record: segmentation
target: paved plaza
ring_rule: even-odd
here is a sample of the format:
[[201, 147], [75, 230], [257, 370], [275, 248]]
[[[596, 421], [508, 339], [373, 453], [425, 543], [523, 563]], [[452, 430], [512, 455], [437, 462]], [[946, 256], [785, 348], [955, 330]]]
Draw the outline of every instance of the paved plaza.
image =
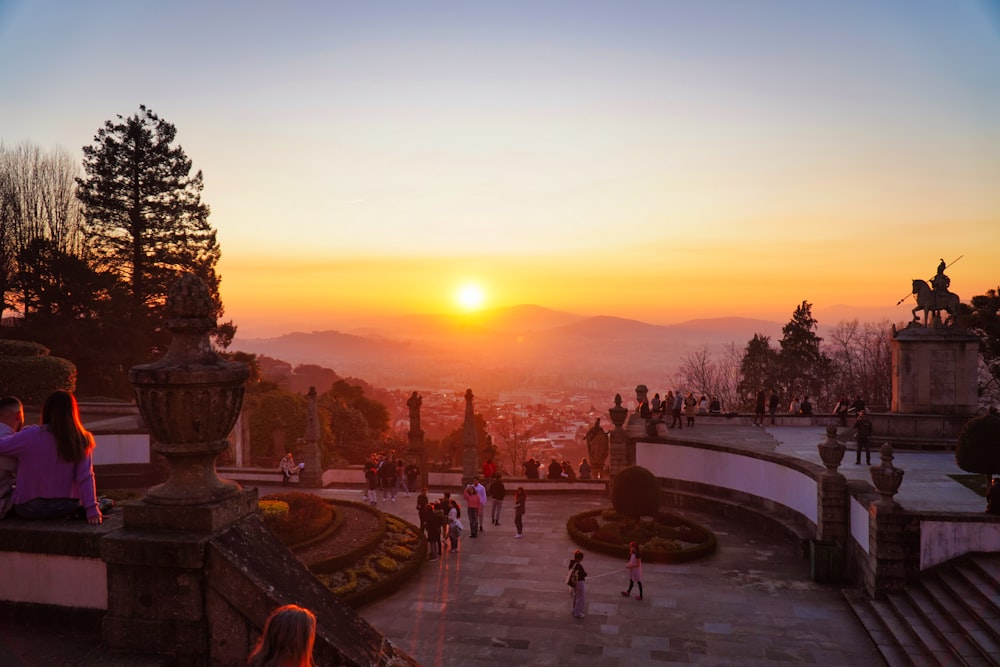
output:
[[[625, 580], [624, 560], [587, 552], [583, 562], [588, 572], [585, 619], [572, 618], [565, 578], [567, 562], [575, 548], [564, 525], [571, 514], [606, 505], [599, 495], [591, 493], [539, 493], [528, 497], [524, 539], [514, 539], [512, 503], [505, 506], [501, 527], [486, 526], [486, 532], [473, 540], [464, 535], [459, 552], [424, 564], [416, 578], [390, 597], [362, 608], [361, 615], [393, 642], [426, 666], [586, 665], [631, 667], [678, 664], [727, 665], [881, 665], [881, 657], [835, 586], [814, 583], [795, 539], [757, 532], [732, 519], [687, 511], [678, 512], [712, 528], [719, 542], [715, 555], [682, 565], [644, 564], [644, 601], [620, 596]], [[960, 472], [951, 453], [899, 453], [893, 463], [906, 472], [897, 500], [908, 509], [982, 512], [986, 501], [947, 476]], [[22, 628], [15, 620], [0, 625], [0, 667], [45, 667], [106, 664], [92, 639], [76, 637], [57, 628]], [[685, 439], [715, 441], [756, 450], [775, 451], [821, 464], [816, 446], [824, 437], [823, 427], [755, 427], [724, 424], [699, 426], [676, 433]], [[395, 503], [379, 503], [379, 508], [415, 523], [415, 497], [399, 496]], [[855, 466], [849, 450], [841, 470], [848, 478], [870, 480], [866, 465]], [[321, 490], [323, 496], [359, 500], [361, 481], [356, 488]], [[260, 488], [261, 496], [281, 487]], [[446, 489], [431, 489], [432, 500]]]

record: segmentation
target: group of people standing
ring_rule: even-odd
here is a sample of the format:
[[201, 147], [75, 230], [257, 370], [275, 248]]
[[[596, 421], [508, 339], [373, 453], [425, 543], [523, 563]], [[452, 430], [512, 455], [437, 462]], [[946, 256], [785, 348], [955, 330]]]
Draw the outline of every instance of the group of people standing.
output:
[[95, 445], [93, 436], [81, 423], [76, 399], [69, 391], [57, 390], [50, 395], [43, 404], [40, 424], [25, 427], [23, 406], [20, 400], [12, 396], [0, 399], [0, 518], [11, 512], [24, 519], [66, 518], [83, 515], [92, 526], [102, 523], [103, 517], [97, 496], [91, 455]]
[[372, 453], [364, 467], [364, 472], [366, 485], [363, 499], [371, 505], [377, 505], [379, 493], [383, 502], [395, 502], [398, 494], [403, 493], [407, 498], [414, 492], [420, 472], [416, 464], [405, 465], [402, 459], [394, 459], [391, 454]]
[[679, 388], [676, 392], [670, 390], [662, 400], [658, 392], [650, 402], [642, 400], [636, 410], [641, 417], [653, 420], [661, 420], [665, 422], [668, 415], [672, 418], [668, 428], [682, 428], [686, 425], [693, 428], [695, 421], [695, 417], [699, 414], [704, 415], [721, 413], [721, 404], [714, 396], [711, 401], [705, 394], [697, 397], [690, 390], [686, 396]]
[[[458, 553], [462, 534], [465, 530], [465, 525], [462, 521], [462, 506], [448, 491], [434, 503], [429, 500], [427, 488], [423, 488], [418, 495], [416, 505], [421, 531], [425, 534], [428, 544], [430, 561], [437, 561], [444, 553]], [[462, 490], [462, 499], [465, 504], [470, 539], [485, 534], [485, 521], [486, 507], [490, 507], [490, 522], [492, 526], [500, 526], [501, 512], [507, 493], [501, 474], [493, 466], [490, 477], [483, 476], [490, 487], [485, 486], [477, 475]], [[517, 487], [514, 497], [514, 519], [515, 531], [514, 538], [519, 539], [523, 537], [523, 518], [526, 506], [526, 493], [523, 487]]]

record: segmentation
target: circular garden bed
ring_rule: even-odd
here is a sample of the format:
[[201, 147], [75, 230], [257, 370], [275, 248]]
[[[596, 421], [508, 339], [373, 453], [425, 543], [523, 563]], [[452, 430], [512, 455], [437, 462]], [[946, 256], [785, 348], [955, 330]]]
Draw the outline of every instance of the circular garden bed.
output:
[[582, 547], [605, 554], [627, 558], [631, 540], [638, 543], [644, 561], [666, 563], [680, 563], [707, 556], [715, 551], [717, 543], [714, 533], [707, 528], [693, 521], [665, 511], [657, 511], [654, 515], [633, 519], [611, 508], [586, 511], [572, 516], [567, 523], [567, 531], [574, 542]]
[[289, 493], [265, 496], [259, 502], [263, 522], [316, 574], [320, 581], [351, 606], [356, 608], [392, 593], [421, 565], [426, 555], [426, 542], [416, 526], [396, 517], [384, 514], [366, 504], [337, 500], [326, 500], [308, 493]]

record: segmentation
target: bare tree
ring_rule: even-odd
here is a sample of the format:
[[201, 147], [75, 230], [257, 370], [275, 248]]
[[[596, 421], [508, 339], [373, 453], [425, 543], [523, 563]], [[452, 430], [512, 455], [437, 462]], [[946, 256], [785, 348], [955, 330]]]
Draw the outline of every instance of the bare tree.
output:
[[14, 279], [20, 268], [20, 258], [30, 246], [47, 248], [65, 255], [79, 256], [82, 248], [82, 217], [80, 205], [76, 197], [76, 178], [80, 170], [71, 156], [63, 149], [56, 149], [47, 153], [35, 145], [24, 143], [14, 148], [0, 147], [0, 248], [0, 317], [6, 308], [23, 307], [23, 299], [12, 293]]
[[683, 387], [697, 394], [717, 397], [725, 409], [735, 409], [739, 402], [737, 388], [739, 384], [742, 352], [733, 341], [726, 344], [718, 358], [713, 358], [711, 351], [707, 345], [684, 355], [675, 375], [671, 377], [671, 386]]
[[834, 401], [841, 397], [863, 396], [870, 406], [889, 406], [891, 399], [891, 343], [892, 337], [891, 324], [888, 320], [860, 323], [858, 319], [840, 322], [832, 331], [826, 344], [827, 351], [834, 364], [834, 370], [829, 387], [829, 400]]
[[490, 430], [493, 440], [498, 452], [502, 452], [506, 458], [510, 459], [511, 465], [509, 475], [516, 475], [520, 473], [522, 463], [527, 459], [530, 440], [530, 428], [519, 432], [518, 416], [512, 411], [508, 409], [491, 421]]

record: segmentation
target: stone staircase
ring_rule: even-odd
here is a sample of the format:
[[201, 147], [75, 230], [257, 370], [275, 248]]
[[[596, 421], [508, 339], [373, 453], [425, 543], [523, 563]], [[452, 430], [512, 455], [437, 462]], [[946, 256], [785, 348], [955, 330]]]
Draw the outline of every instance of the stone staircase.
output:
[[935, 665], [1000, 666], [1000, 554], [977, 554], [960, 558], [928, 571], [916, 582], [907, 585], [901, 592], [889, 594], [882, 600], [871, 600], [864, 591], [853, 589], [843, 591], [846, 599], [890, 667]]

